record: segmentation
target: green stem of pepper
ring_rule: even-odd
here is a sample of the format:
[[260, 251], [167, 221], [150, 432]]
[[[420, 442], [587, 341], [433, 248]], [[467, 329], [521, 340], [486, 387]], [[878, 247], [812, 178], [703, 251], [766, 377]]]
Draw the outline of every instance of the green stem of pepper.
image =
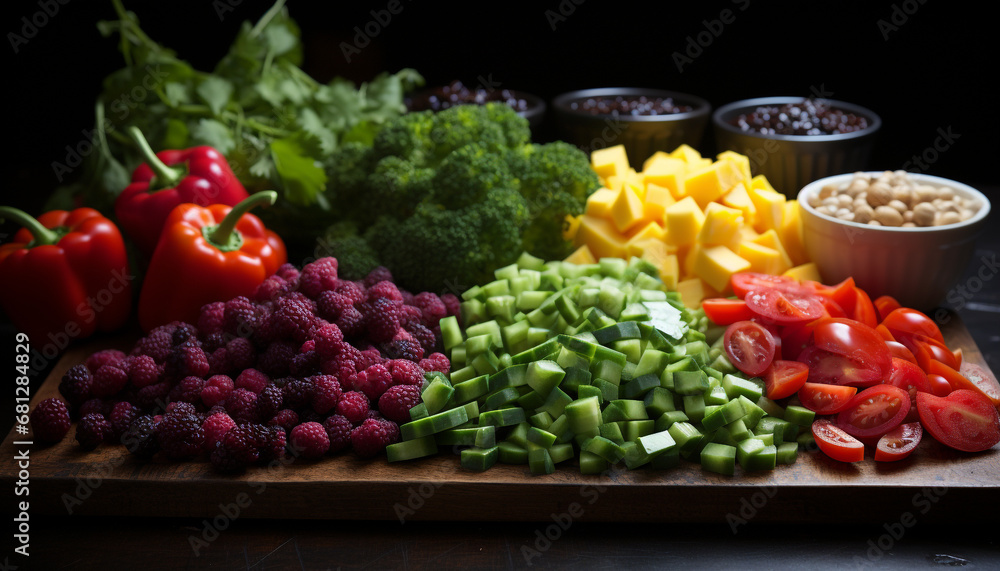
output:
[[243, 215], [255, 207], [262, 205], [273, 205], [277, 199], [277, 192], [268, 190], [255, 193], [234, 206], [217, 226], [207, 226], [202, 229], [203, 235], [208, 242], [220, 250], [225, 252], [238, 250], [242, 244], [242, 237], [235, 227]]
[[187, 174], [185, 170], [169, 167], [158, 158], [138, 127], [130, 126], [127, 131], [142, 154], [145, 161], [155, 173], [154, 178], [150, 181], [149, 190], [154, 191], [166, 188], [171, 188], [177, 185]]
[[0, 206], [0, 221], [8, 219], [13, 221], [28, 230], [33, 235], [33, 240], [27, 247], [56, 244], [61, 237], [61, 233], [45, 227], [35, 218], [23, 211], [12, 207]]

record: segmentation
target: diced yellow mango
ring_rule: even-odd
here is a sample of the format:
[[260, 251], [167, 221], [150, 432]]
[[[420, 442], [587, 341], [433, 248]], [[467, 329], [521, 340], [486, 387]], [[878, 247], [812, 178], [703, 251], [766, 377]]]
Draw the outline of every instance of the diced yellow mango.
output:
[[796, 200], [790, 200], [785, 203], [781, 228], [779, 232], [781, 240], [793, 264], [798, 265], [805, 263], [808, 261], [803, 242], [799, 204]]
[[763, 174], [754, 176], [751, 180], [750, 188], [761, 190], [766, 190], [774, 192], [777, 192]]
[[664, 285], [668, 290], [672, 290], [676, 289], [679, 281], [679, 264], [677, 256], [669, 253], [661, 256], [659, 252], [652, 255], [648, 249], [644, 258], [657, 265], [659, 269], [660, 278]]
[[616, 192], [623, 188], [625, 183], [625, 175], [611, 175], [602, 179], [603, 184], [608, 188]]
[[637, 225], [625, 234], [629, 242], [639, 241], [649, 239], [655, 239], [663, 242], [665, 238], [666, 233], [664, 229], [659, 223], [650, 221], [643, 224]]
[[592, 168], [599, 177], [606, 178], [612, 176], [624, 176], [629, 168], [629, 163], [624, 144], [620, 144], [596, 150], [591, 153], [591, 162]]
[[644, 173], [649, 170], [651, 166], [654, 162], [663, 158], [671, 158], [670, 153], [663, 151], [655, 151], [653, 154], [643, 161], [642, 168]]
[[573, 241], [579, 228], [582, 216], [575, 216], [567, 215], [564, 220], [562, 235], [565, 240]]
[[665, 227], [667, 231], [666, 243], [679, 246], [690, 244], [694, 242], [705, 220], [704, 213], [695, 200], [689, 196], [666, 208]]
[[665, 224], [665, 209], [676, 202], [669, 189], [652, 183], [648, 183], [646, 189], [646, 194], [644, 200], [644, 205], [643, 218], [646, 220], [656, 222], [662, 225]]
[[778, 192], [755, 188], [749, 188], [748, 194], [755, 207], [756, 212], [754, 226], [759, 232], [764, 232], [769, 229], [781, 229], [786, 197]]
[[789, 268], [794, 265], [776, 231], [772, 229], [762, 233], [757, 237], [751, 240], [751, 242], [764, 246], [777, 251], [781, 257], [783, 262]]
[[722, 197], [721, 201], [724, 205], [741, 210], [743, 213], [745, 223], [751, 224], [755, 218], [756, 210], [743, 181], [733, 186], [733, 188]]
[[804, 281], [808, 280], [810, 281], [823, 282], [822, 278], [815, 263], [809, 262], [810, 263], [801, 264], [790, 269], [782, 274], [782, 275]]
[[611, 208], [610, 218], [619, 232], [623, 233], [641, 221], [643, 218], [644, 209], [642, 201], [633, 189], [626, 186], [620, 190]]
[[705, 209], [705, 220], [697, 239], [702, 245], [724, 245], [731, 248], [737, 248], [741, 237], [739, 230], [743, 222], [743, 212], [712, 201]]
[[648, 168], [644, 168], [642, 176], [647, 188], [651, 183], [668, 189], [673, 197], [678, 199], [685, 195], [684, 179], [688, 166], [683, 160], [664, 155], [660, 155], [658, 159], [650, 163]]
[[697, 253], [694, 263], [694, 272], [711, 287], [718, 291], [723, 291], [728, 287], [731, 276], [735, 273], [749, 270], [751, 263], [725, 246], [702, 247]]
[[608, 219], [584, 215], [580, 219], [580, 225], [574, 240], [574, 246], [587, 245], [595, 258], [610, 257], [624, 258], [626, 241]]
[[582, 245], [579, 247], [563, 261], [575, 264], [592, 264], [597, 262], [597, 261], [589, 249], [587, 245]]
[[646, 191], [646, 185], [643, 179], [643, 175], [630, 168], [625, 177], [623, 188], [626, 187], [633, 189], [639, 197], [640, 199], [644, 199]]
[[745, 224], [739, 228], [739, 232], [742, 240], [752, 240], [756, 238], [760, 235], [752, 226]]
[[695, 162], [703, 158], [699, 151], [687, 144], [682, 144], [673, 151], [669, 153], [669, 157], [681, 159], [688, 163]]
[[684, 182], [685, 192], [687, 196], [693, 197], [703, 209], [711, 202], [717, 200], [739, 183], [742, 177], [739, 167], [733, 160], [724, 159], [710, 164], [707, 168], [694, 171], [689, 170]]
[[740, 257], [746, 259], [750, 264], [749, 271], [769, 274], [778, 275], [792, 268], [781, 255], [778, 250], [753, 242], [746, 241], [741, 243], [737, 252]]
[[698, 277], [695, 268], [695, 261], [704, 247], [696, 241], [690, 247], [680, 250], [678, 254], [682, 278], [686, 279], [692, 277]]
[[709, 297], [706, 285], [700, 278], [694, 278], [686, 279], [678, 282], [675, 289], [680, 295], [682, 303], [687, 307], [693, 309], [697, 309], [703, 300]]
[[607, 217], [611, 211], [611, 207], [618, 195], [618, 191], [602, 187], [592, 193], [587, 199], [585, 213], [592, 216], [603, 217]]
[[752, 176], [749, 158], [748, 156], [730, 150], [726, 150], [718, 154], [716, 158], [719, 160], [729, 159], [736, 163], [739, 167], [742, 174], [741, 181], [748, 183], [752, 180]]

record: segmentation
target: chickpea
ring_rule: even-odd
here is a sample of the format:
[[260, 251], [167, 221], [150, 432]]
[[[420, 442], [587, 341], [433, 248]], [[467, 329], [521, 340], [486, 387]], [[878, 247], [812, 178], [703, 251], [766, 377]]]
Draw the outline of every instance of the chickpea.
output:
[[842, 185], [825, 185], [816, 193], [810, 196], [807, 201], [819, 213], [840, 219], [871, 225], [901, 227], [925, 227], [956, 223], [971, 218], [981, 208], [977, 200], [956, 194], [952, 188], [913, 183], [904, 170], [887, 171], [872, 176], [859, 172], [854, 173], [849, 183]]
[[913, 209], [914, 221], [918, 226], [924, 227], [933, 225], [937, 211], [937, 210], [931, 203], [923, 202], [916, 205], [917, 206]]
[[874, 219], [884, 226], [900, 226], [903, 222], [902, 216], [898, 210], [889, 206], [883, 205], [875, 208], [875, 214]]

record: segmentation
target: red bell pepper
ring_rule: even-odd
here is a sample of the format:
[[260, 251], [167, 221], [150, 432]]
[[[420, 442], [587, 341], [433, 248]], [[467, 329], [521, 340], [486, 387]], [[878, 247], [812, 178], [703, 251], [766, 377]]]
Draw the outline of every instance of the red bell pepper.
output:
[[147, 161], [134, 170], [131, 184], [126, 187], [116, 200], [115, 215], [123, 231], [147, 257], [152, 255], [167, 217], [176, 206], [183, 203], [192, 203], [204, 206], [215, 204], [234, 205], [248, 197], [247, 192], [229, 166], [224, 156], [212, 147], [202, 146], [181, 150], [168, 150], [155, 154], [137, 127], [130, 127], [129, 132]]
[[179, 205], [169, 214], [145, 275], [139, 301], [138, 314], [141, 327], [147, 331], [157, 326], [174, 321], [196, 323], [201, 307], [210, 302], [224, 301], [240, 296], [250, 296], [257, 286], [287, 261], [286, 248], [279, 236], [265, 227], [258, 217], [247, 211], [260, 204], [273, 204], [278, 196], [274, 191], [264, 191], [255, 194], [233, 207], [217, 204], [206, 207], [190, 204]]
[[92, 208], [81, 208], [70, 211], [56, 210], [45, 213], [36, 219], [20, 210], [8, 207], [0, 207], [0, 219], [9, 219], [21, 225], [12, 242], [0, 245], [0, 303], [14, 325], [29, 336], [31, 342], [37, 346], [55, 345], [57, 353], [75, 339], [83, 339], [99, 331], [113, 331], [123, 326], [130, 315], [132, 295], [131, 275], [123, 237], [115, 224]]

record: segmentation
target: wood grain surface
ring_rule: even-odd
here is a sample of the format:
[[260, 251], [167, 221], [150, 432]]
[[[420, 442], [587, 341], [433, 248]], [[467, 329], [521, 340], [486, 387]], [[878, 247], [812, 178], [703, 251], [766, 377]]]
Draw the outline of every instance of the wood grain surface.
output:
[[[773, 522], [893, 522], [908, 512], [923, 521], [962, 522], [993, 520], [1000, 495], [1000, 446], [976, 455], [954, 451], [927, 437], [910, 459], [895, 463], [877, 463], [870, 459], [852, 465], [837, 462], [816, 451], [801, 452], [795, 464], [764, 472], [742, 473], [729, 477], [703, 471], [697, 463], [687, 462], [672, 470], [613, 470], [598, 476], [583, 476], [572, 463], [560, 464], [552, 475], [532, 476], [526, 466], [497, 465], [482, 474], [461, 469], [457, 451], [443, 448], [437, 456], [393, 465], [384, 459], [362, 460], [349, 453], [313, 462], [294, 459], [248, 470], [239, 476], [220, 475], [206, 462], [137, 461], [121, 446], [102, 446], [88, 453], [80, 450], [71, 435], [52, 447], [16, 444], [25, 440], [11, 432], [0, 447], [0, 457], [11, 458], [27, 448], [30, 454], [31, 513], [116, 516], [213, 517], [238, 508], [242, 517], [354, 520], [555, 521], [561, 517], [593, 521], [730, 522], [746, 519]], [[964, 325], [954, 315], [941, 327], [949, 347], [962, 349], [965, 359], [986, 366], [983, 357]], [[33, 398], [33, 403], [58, 394], [57, 385], [64, 372], [100, 346], [91, 345], [68, 351]], [[19, 472], [16, 462], [4, 461], [0, 467], [0, 483], [13, 488]]]

